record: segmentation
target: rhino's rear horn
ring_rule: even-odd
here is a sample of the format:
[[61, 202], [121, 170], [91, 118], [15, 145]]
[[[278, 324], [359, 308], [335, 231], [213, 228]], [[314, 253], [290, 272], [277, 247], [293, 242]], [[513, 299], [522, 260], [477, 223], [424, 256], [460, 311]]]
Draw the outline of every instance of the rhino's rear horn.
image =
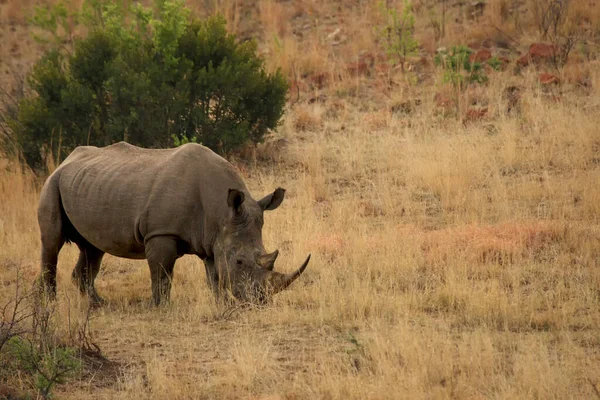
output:
[[280, 251], [276, 250], [273, 253], [260, 255], [257, 260], [257, 263], [263, 268], [273, 271], [275, 262], [278, 256], [279, 252]]
[[289, 274], [281, 274], [273, 271], [272, 281], [271, 279], [272, 285], [273, 294], [280, 292], [288, 287], [303, 273], [307, 266], [310, 260], [311, 256], [310, 253], [307, 258], [300, 268], [294, 272]]

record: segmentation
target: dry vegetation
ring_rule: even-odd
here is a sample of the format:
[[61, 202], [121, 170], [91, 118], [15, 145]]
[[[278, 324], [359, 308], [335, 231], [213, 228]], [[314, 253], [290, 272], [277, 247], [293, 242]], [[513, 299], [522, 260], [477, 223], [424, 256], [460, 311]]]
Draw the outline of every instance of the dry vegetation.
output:
[[[597, 58], [600, 8], [596, 1], [574, 1], [576, 12], [584, 10], [591, 44], [587, 53], [576, 48], [565, 67], [531, 67], [515, 72], [514, 61], [504, 71], [490, 72], [489, 84], [472, 87], [455, 99], [430, 61], [437, 46], [464, 43], [477, 47], [489, 38], [493, 52], [514, 60], [540, 35], [524, 1], [492, 0], [474, 20], [466, 9], [451, 3], [415, 2], [417, 33], [425, 60], [413, 59], [407, 76], [379, 59], [371, 26], [380, 20], [372, 2], [267, 1], [223, 1], [190, 3], [200, 13], [205, 3], [227, 15], [233, 31], [258, 38], [270, 68], [281, 66], [293, 82], [289, 111], [273, 142], [256, 150], [255, 161], [238, 165], [256, 198], [279, 185], [288, 189], [284, 206], [266, 216], [264, 238], [267, 249], [281, 249], [279, 269], [293, 268], [310, 251], [314, 258], [306, 274], [267, 309], [225, 311], [214, 304], [200, 260], [187, 256], [177, 263], [171, 306], [155, 309], [149, 306], [150, 278], [146, 263], [107, 256], [96, 286], [109, 305], [92, 313], [91, 336], [114, 366], [87, 373], [56, 390], [57, 398], [243, 398], [247, 399], [522, 398], [600, 398], [600, 62]], [[31, 283], [38, 272], [39, 239], [36, 212], [40, 181], [8, 161], [0, 176], [0, 305], [12, 296], [18, 267]], [[23, 39], [26, 2], [8, 1], [1, 5], [2, 67], [31, 64], [40, 50]], [[59, 259], [57, 328], [67, 336], [67, 319], [85, 318], [87, 305], [69, 279], [78, 252], [66, 246]], [[561, 81], [555, 85], [540, 85], [539, 72], [549, 72]], [[447, 102], [459, 101], [446, 116], [439, 95], [448, 93]], [[446, 5], [445, 36], [438, 38], [437, 24]], [[378, 56], [363, 68], [357, 59], [367, 51]], [[472, 122], [467, 118], [470, 106], [487, 109]], [[510, 86], [519, 88], [516, 100], [505, 94]], [[13, 386], [26, 388], [26, 381], [14, 376]]]

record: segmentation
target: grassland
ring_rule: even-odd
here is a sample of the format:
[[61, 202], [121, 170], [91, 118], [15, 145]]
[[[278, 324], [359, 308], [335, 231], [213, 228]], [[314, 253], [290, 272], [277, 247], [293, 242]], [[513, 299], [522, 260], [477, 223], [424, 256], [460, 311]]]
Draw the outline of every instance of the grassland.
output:
[[[245, 3], [219, 1], [212, 5], [227, 15], [234, 31], [257, 36], [270, 68], [282, 67], [300, 90], [292, 96], [284, 122], [269, 144], [259, 147], [247, 160], [233, 159], [256, 198], [280, 185], [288, 190], [283, 206], [265, 216], [264, 242], [268, 250], [280, 249], [279, 270], [292, 270], [310, 252], [314, 257], [306, 273], [268, 309], [226, 310], [214, 303], [200, 260], [186, 256], [177, 263], [171, 305], [157, 309], [150, 307], [150, 277], [146, 262], [106, 257], [96, 287], [109, 304], [91, 313], [89, 335], [110, 362], [88, 369], [55, 391], [57, 398], [332, 399], [507, 399], [600, 398], [600, 60], [574, 52], [567, 66], [547, 70], [561, 79], [559, 85], [540, 85], [538, 67], [491, 72], [488, 84], [473, 86], [458, 96], [458, 106], [448, 113], [438, 102], [440, 92], [454, 99], [439, 70], [411, 59], [411, 75], [378, 62], [363, 74], [353, 74], [347, 66], [376, 45], [372, 25], [380, 21], [373, 4], [305, 1], [280, 2], [260, 1], [256, 7], [243, 7]], [[35, 215], [41, 180], [6, 159], [0, 177], [0, 305], [13, 297], [19, 270], [27, 286], [39, 273], [39, 234]], [[427, 3], [416, 3], [417, 37], [429, 62], [436, 46], [480, 41], [489, 37], [500, 42], [495, 27], [522, 44], [513, 46], [512, 59], [538, 38], [532, 21], [515, 22], [500, 12], [505, 2], [489, 2], [480, 19], [455, 21], [463, 12], [450, 4], [446, 36], [435, 41], [429, 18]], [[56, 334], [67, 342], [87, 316], [87, 304], [69, 280], [78, 253], [72, 245], [60, 254], [55, 321]], [[10, 1], [2, 6], [3, 18], [18, 21], [13, 35], [25, 30], [22, 9]], [[519, 87], [519, 110], [507, 112], [506, 88]], [[472, 122], [464, 118], [471, 104], [486, 108], [488, 113]], [[592, 28], [600, 19], [589, 1], [576, 5], [589, 12]], [[11, 386], [30, 391], [26, 377], [13, 376]], [[32, 43], [29, 55], [14, 60], [26, 64], [36, 59], [38, 52]]]

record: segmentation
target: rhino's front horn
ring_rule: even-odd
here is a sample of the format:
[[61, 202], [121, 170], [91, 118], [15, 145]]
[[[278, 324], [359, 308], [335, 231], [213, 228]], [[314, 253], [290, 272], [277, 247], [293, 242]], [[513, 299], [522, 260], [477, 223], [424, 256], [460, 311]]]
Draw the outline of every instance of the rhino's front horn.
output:
[[273, 275], [271, 279], [273, 294], [280, 292], [288, 287], [303, 273], [307, 266], [311, 257], [310, 253], [307, 258], [300, 268], [294, 272], [289, 274], [284, 274], [273, 272]]
[[274, 269], [274, 265], [280, 251], [276, 250], [273, 253], [260, 255], [258, 258], [257, 263], [263, 268], [265, 268], [271, 271]]

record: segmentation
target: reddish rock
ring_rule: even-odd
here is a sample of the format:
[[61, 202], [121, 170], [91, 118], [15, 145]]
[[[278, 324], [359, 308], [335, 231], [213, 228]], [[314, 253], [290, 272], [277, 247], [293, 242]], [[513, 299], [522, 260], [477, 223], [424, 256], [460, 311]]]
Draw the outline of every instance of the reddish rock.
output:
[[436, 105], [440, 106], [444, 106], [452, 103], [452, 100], [448, 97], [439, 93], [437, 93], [434, 97], [434, 99], [436, 103]]
[[347, 66], [347, 71], [353, 76], [366, 75], [370, 69], [366, 62], [362, 61], [358, 61], [358, 62], [349, 63]]
[[486, 116], [488, 111], [488, 110], [487, 106], [483, 108], [470, 108], [466, 111], [465, 116], [465, 120], [468, 121], [474, 121], [479, 120]]
[[556, 102], [561, 102], [563, 101], [563, 97], [561, 96], [555, 95], [553, 95], [549, 98], [553, 101]]
[[507, 112], [511, 113], [510, 112], [514, 110], [519, 110], [519, 105], [521, 97], [522, 88], [515, 86], [509, 86], [504, 89], [502, 98], [507, 101]]
[[497, 58], [501, 63], [501, 70], [506, 70], [510, 64], [511, 62], [511, 60], [510, 59], [506, 57], [501, 56]]
[[379, 60], [380, 56], [369, 52], [359, 55], [358, 61], [349, 63], [346, 68], [349, 73], [354, 76], [365, 75], [369, 73], [372, 68], [376, 66], [376, 60]]
[[374, 68], [378, 75], [384, 75], [388, 74], [390, 70], [390, 66], [387, 64], [376, 64]]
[[494, 47], [495, 45], [495, 44], [494, 40], [488, 38], [484, 40], [483, 41], [481, 44], [482, 47], [489, 49]]
[[539, 75], [539, 82], [543, 85], [547, 85], [556, 84], [560, 83], [560, 79], [556, 76], [552, 74], [544, 72]]
[[294, 96], [298, 93], [306, 90], [306, 85], [301, 81], [295, 80], [290, 83], [289, 91], [288, 89], [289, 94]]
[[479, 63], [488, 61], [492, 56], [491, 52], [489, 50], [485, 49], [481, 49], [476, 52], [472, 53], [469, 57], [469, 61], [470, 63], [479, 62]]
[[318, 88], [322, 88], [327, 84], [329, 80], [329, 76], [327, 73], [323, 72], [321, 73], [316, 73], [310, 76], [309, 79], [312, 84]]
[[471, 49], [477, 50], [478, 49], [481, 47], [481, 41], [476, 39], [467, 43], [467, 46]]
[[519, 66], [525, 67], [531, 63], [536, 64], [545, 64], [553, 62], [557, 53], [557, 48], [555, 45], [542, 43], [534, 43], [530, 45], [529, 51], [526, 54], [519, 58], [517, 62]]
[[526, 67], [529, 63], [529, 54], [525, 54], [517, 59], [517, 65], [521, 66], [522, 67]]
[[375, 55], [371, 54], [373, 53], [366, 53], [362, 54], [359, 58], [359, 63], [363, 63], [370, 67], [372, 67], [375, 65], [375, 61], [376, 61]]
[[384, 63], [388, 61], [388, 55], [384, 52], [380, 52], [376, 54], [376, 61], [380, 63]]
[[437, 107], [443, 108], [445, 112], [449, 112], [455, 105], [455, 101], [451, 98], [446, 95], [440, 93], [436, 93], [434, 100]]
[[530, 46], [529, 53], [532, 57], [539, 58], [550, 58], [555, 56], [557, 49], [555, 45], [549, 44], [539, 43], [535, 43]]

